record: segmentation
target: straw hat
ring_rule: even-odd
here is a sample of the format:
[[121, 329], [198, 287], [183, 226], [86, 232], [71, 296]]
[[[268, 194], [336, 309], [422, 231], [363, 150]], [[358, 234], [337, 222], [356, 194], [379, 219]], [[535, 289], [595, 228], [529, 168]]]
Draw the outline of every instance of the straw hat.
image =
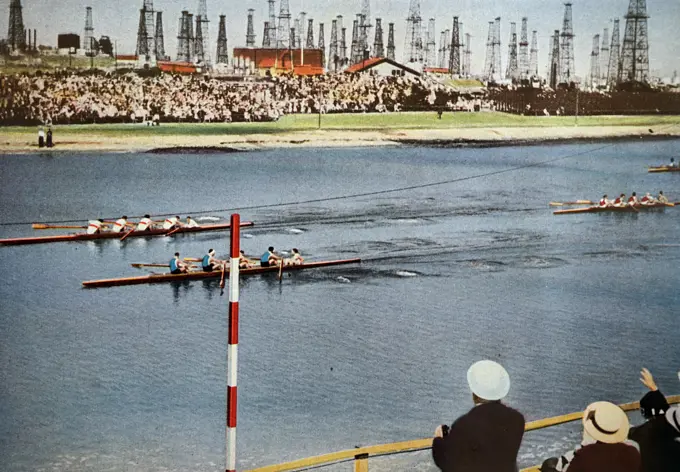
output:
[[596, 441], [612, 444], [622, 442], [627, 438], [630, 426], [628, 418], [625, 412], [619, 407], [611, 402], [599, 401], [589, 405], [584, 412], [583, 419], [583, 423], [585, 432]]
[[467, 373], [467, 378], [470, 389], [477, 396], [485, 400], [494, 401], [499, 400], [505, 397], [509, 391], [510, 385], [510, 379], [506, 370], [499, 364], [490, 360], [482, 360], [473, 364], [469, 369]]

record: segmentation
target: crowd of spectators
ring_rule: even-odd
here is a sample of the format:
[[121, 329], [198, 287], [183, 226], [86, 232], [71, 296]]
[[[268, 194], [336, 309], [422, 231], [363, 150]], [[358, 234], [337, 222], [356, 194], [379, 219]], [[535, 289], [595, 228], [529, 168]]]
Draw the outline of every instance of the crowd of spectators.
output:
[[[540, 468], [541, 472], [674, 472], [680, 470], [680, 406], [671, 407], [647, 369], [642, 369], [640, 381], [649, 389], [640, 402], [641, 412], [646, 421], [641, 426], [631, 427], [627, 414], [618, 406], [605, 400], [589, 404], [582, 415], [583, 439], [574, 449], [556, 457], [546, 458]], [[435, 464], [444, 472], [518, 472], [517, 457], [526, 427], [523, 414], [501, 402], [510, 390], [510, 374], [499, 364], [490, 360], [482, 360], [473, 364], [468, 371], [467, 378], [475, 406], [451, 425], [441, 425], [436, 428], [432, 445], [432, 453]]]
[[101, 73], [81, 74], [59, 72], [50, 74], [0, 76], [0, 124], [25, 125], [47, 123], [53, 124], [146, 122], [204, 122], [267, 121], [276, 120], [283, 115], [297, 113], [370, 112], [388, 112], [408, 110], [473, 110], [475, 101], [474, 97], [462, 95], [448, 86], [429, 78], [402, 76], [383, 77], [366, 74], [343, 74], [312, 76], [278, 76], [255, 81], [242, 81], [236, 82], [210, 76], [167, 74], [143, 76], [132, 73], [122, 75]]

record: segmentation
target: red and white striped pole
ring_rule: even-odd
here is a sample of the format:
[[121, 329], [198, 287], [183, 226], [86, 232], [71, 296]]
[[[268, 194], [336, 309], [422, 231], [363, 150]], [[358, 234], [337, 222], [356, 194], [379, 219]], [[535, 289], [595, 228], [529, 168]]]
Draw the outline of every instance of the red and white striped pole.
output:
[[230, 243], [231, 252], [229, 274], [229, 316], [227, 362], [227, 390], [226, 413], [226, 472], [236, 472], [236, 435], [237, 413], [237, 368], [239, 296], [239, 270], [240, 248], [240, 214], [231, 214], [230, 232], [231, 236]]

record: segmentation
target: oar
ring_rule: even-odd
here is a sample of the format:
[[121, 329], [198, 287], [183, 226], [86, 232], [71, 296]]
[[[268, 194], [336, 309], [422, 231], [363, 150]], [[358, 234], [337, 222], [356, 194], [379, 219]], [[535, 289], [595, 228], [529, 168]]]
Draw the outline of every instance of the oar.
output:
[[576, 200], [578, 201], [564, 202], [550, 202], [549, 205], [552, 206], [576, 205], [592, 205], [593, 203], [592, 201], [588, 200]]
[[221, 290], [220, 297], [223, 293], [223, 289], [225, 288], [225, 274], [226, 264], [223, 264], [222, 267], [222, 271], [221, 278], [219, 286], [220, 286]]
[[52, 225], [39, 223], [35, 223], [31, 226], [34, 230], [55, 229], [85, 229], [88, 227], [87, 226], [65, 225]]
[[135, 227], [134, 227], [128, 231], [125, 235], [120, 238], [120, 241], [124, 241], [129, 235], [135, 231]]
[[280, 262], [278, 277], [279, 282], [282, 283], [282, 275], [284, 263], [284, 261], [283, 257], [281, 257]]
[[178, 231], [183, 227], [179, 226], [171, 230], [166, 233], [166, 236], [170, 236], [177, 232]]
[[202, 259], [198, 258], [185, 257], [184, 260], [184, 261], [191, 262], [202, 262]]
[[169, 264], [155, 263], [132, 263], [131, 266], [136, 268], [149, 267], [169, 267]]

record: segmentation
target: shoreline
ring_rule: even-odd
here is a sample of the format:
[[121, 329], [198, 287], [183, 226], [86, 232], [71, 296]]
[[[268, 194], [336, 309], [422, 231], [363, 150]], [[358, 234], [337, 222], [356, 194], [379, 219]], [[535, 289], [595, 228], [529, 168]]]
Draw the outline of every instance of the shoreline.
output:
[[548, 127], [484, 127], [347, 130], [333, 129], [289, 131], [270, 133], [218, 134], [198, 136], [184, 133], [140, 134], [133, 127], [130, 134], [120, 133], [104, 133], [98, 130], [87, 133], [70, 131], [68, 126], [55, 127], [55, 148], [38, 148], [32, 130], [10, 131], [0, 138], [0, 154], [11, 154], [71, 152], [147, 152], [159, 154], [168, 153], [216, 153], [279, 149], [284, 148], [327, 148], [393, 146], [458, 147], [489, 147], [598, 142], [614, 142], [640, 140], [663, 140], [680, 138], [680, 126], [661, 124], [655, 126], [639, 125], [634, 126], [620, 125], [607, 126], [599, 125]]

